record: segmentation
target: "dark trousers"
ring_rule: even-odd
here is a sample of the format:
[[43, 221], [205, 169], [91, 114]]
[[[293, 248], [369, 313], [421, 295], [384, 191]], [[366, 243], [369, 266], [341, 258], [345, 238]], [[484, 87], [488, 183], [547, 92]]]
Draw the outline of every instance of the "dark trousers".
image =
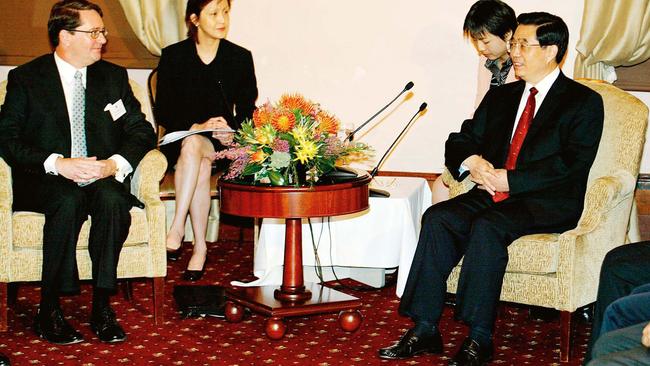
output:
[[443, 310], [447, 279], [452, 270], [464, 255], [457, 292], [457, 303], [456, 316], [470, 325], [492, 330], [496, 317], [496, 311], [508, 258], [507, 246], [521, 236], [534, 233], [562, 231], [574, 227], [580, 215], [579, 210], [566, 210], [559, 214], [545, 214], [532, 202], [511, 199], [495, 204], [488, 193], [475, 188], [467, 193], [430, 207], [423, 216], [419, 240], [400, 305], [400, 313], [409, 316], [415, 321], [438, 322]]
[[606, 309], [615, 301], [630, 294], [634, 288], [650, 282], [650, 241], [629, 244], [618, 247], [612, 250], [606, 255], [601, 268], [598, 292], [594, 310], [594, 318], [589, 346], [585, 358], [585, 364], [590, 358], [594, 344], [601, 334], [601, 330], [603, 323], [603, 319]]
[[608, 366], [617, 365], [621, 366], [626, 365], [632, 366], [639, 365], [646, 365], [650, 364], [650, 350], [641, 344], [642, 332], [648, 322], [643, 322], [634, 325], [619, 329], [603, 334], [596, 343], [593, 349], [593, 354], [594, 358], [587, 364], [590, 366]]
[[37, 212], [45, 214], [45, 224], [43, 230], [43, 248], [42, 289], [43, 293], [54, 294], [61, 292], [79, 292], [78, 273], [76, 255], [77, 242], [82, 224], [90, 215], [92, 223], [89, 238], [89, 252], [92, 263], [92, 280], [95, 287], [113, 290], [116, 286], [117, 268], [120, 251], [127, 236], [131, 221], [130, 211], [133, 201], [124, 185], [111, 178], [102, 179], [84, 187], [79, 187], [76, 183], [59, 176], [46, 175], [33, 179], [19, 177], [14, 179], [14, 211], [20, 210]]

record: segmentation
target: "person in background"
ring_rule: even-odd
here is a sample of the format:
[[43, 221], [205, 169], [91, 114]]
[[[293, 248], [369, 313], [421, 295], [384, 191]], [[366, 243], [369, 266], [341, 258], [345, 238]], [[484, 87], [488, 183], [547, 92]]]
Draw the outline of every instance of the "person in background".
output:
[[493, 337], [498, 305], [508, 258], [508, 246], [519, 237], [535, 233], [561, 232], [575, 227], [582, 213], [589, 171], [596, 155], [602, 132], [604, 115], [602, 98], [593, 90], [566, 77], [558, 68], [568, 48], [569, 34], [567, 25], [560, 17], [544, 12], [519, 14], [517, 27], [508, 47], [516, 74], [521, 80], [489, 90], [471, 119], [463, 123], [460, 132], [450, 134], [445, 146], [445, 165], [456, 180], [461, 182], [468, 174], [477, 185], [466, 193], [431, 206], [423, 215], [419, 239], [399, 308], [400, 314], [410, 317], [414, 324], [394, 345], [379, 350], [379, 357], [386, 359], [408, 358], [421, 353], [442, 353], [444, 344], [438, 324], [443, 312], [448, 276], [463, 258], [457, 289], [456, 317], [469, 326], [469, 335], [448, 364], [455, 366], [483, 365], [491, 360], [494, 352]]
[[[465, 18], [463, 26], [464, 38], [469, 39], [479, 54], [479, 59], [477, 89], [475, 108], [477, 107], [489, 89], [517, 80], [515, 74], [507, 47], [517, 25], [515, 12], [509, 5], [499, 0], [480, 0], [473, 4]], [[454, 179], [446, 169], [434, 182], [432, 188], [432, 199], [434, 204], [450, 199], [448, 185]]]
[[[593, 358], [588, 364], [588, 366], [604, 366], [619, 365], [623, 366], [650, 365], [650, 323], [643, 322], [635, 325], [622, 328], [605, 333], [598, 339], [593, 349]], [[647, 307], [647, 303], [643, 306]]]
[[48, 22], [48, 35], [54, 51], [9, 71], [6, 98], [0, 113], [0, 150], [12, 169], [13, 211], [32, 211], [44, 214], [41, 300], [34, 326], [36, 333], [50, 343], [71, 344], [83, 341], [82, 334], [75, 330], [64, 317], [59, 300], [61, 294], [80, 292], [76, 259], [77, 243], [82, 224], [90, 217], [91, 221], [88, 248], [92, 265], [92, 306], [90, 326], [101, 342], [124, 342], [126, 335], [116, 319], [109, 297], [116, 287], [118, 263], [122, 246], [127, 237], [131, 223], [130, 209], [134, 206], [144, 207], [128, 190], [129, 177], [146, 153], [155, 147], [156, 139], [152, 126], [146, 119], [130, 87], [127, 72], [124, 68], [102, 60], [102, 50], [108, 39], [99, 5], [84, 0], [64, 0], [53, 4]]
[[[231, 0], [188, 0], [185, 17], [188, 30], [188, 38], [163, 49], [159, 63], [155, 110], [156, 121], [169, 132], [185, 130], [238, 129], [242, 121], [252, 117], [258, 93], [252, 56], [249, 51], [225, 39], [229, 29]], [[175, 213], [166, 241], [169, 259], [176, 260], [180, 255], [186, 219], [189, 211], [194, 237], [193, 253], [183, 276], [185, 280], [196, 281], [202, 277], [207, 259], [206, 231], [210, 206], [210, 180], [215, 151], [232, 141], [233, 133], [208, 133], [189, 136], [177, 142], [160, 147], [167, 158], [170, 169], [175, 169], [174, 181], [175, 187]]]

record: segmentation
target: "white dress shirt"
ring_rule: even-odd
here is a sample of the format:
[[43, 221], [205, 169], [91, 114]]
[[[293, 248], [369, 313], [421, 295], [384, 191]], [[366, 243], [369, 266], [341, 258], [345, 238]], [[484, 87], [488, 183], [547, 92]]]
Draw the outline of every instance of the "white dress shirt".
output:
[[[86, 85], [87, 67], [81, 69], [77, 69], [73, 66], [65, 61], [54, 52], [54, 58], [60, 77], [65, 97], [68, 116], [72, 116], [74, 76], [77, 71], [81, 72], [82, 76], [82, 82], [85, 89]], [[133, 168], [125, 158], [118, 154], [114, 154], [109, 159], [115, 161], [117, 169], [115, 175], [116, 180], [123, 182], [126, 176], [132, 172]], [[47, 174], [58, 175], [55, 163], [56, 159], [63, 158], [62, 154], [52, 153], [44, 162], [43, 166]], [[74, 140], [71, 135], [72, 144]], [[74, 145], [71, 149], [74, 150]]]

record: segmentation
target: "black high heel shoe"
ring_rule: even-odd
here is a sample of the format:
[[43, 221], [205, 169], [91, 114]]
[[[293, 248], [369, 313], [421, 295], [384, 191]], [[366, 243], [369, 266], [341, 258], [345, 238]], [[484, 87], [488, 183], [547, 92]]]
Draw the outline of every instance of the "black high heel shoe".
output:
[[206, 253], [206, 258], [203, 264], [203, 267], [199, 270], [192, 270], [186, 269], [184, 273], [183, 274], [183, 280], [188, 281], [196, 281], [200, 280], [203, 276], [205, 272], [205, 268], [208, 262], [207, 254]]
[[172, 250], [171, 250], [167, 248], [166, 251], [167, 260], [172, 261], [177, 261], [180, 259], [182, 252], [182, 242], [178, 249]]

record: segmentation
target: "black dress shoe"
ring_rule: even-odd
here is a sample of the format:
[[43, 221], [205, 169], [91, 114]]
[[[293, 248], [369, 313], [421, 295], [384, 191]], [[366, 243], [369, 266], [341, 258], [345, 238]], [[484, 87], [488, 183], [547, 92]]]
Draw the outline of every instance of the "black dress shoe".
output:
[[0, 366], [10, 366], [10, 361], [8, 357], [1, 353], [0, 354]]
[[177, 261], [180, 259], [182, 252], [182, 245], [178, 248], [174, 250], [171, 250], [167, 248], [166, 252], [167, 256], [167, 259], [170, 261]]
[[203, 268], [200, 270], [192, 270], [186, 269], [184, 273], [183, 274], [183, 280], [188, 281], [196, 281], [200, 280], [203, 276], [205, 272], [205, 268], [207, 264], [208, 261], [207, 256], [203, 264]]
[[483, 347], [476, 341], [468, 337], [454, 357], [449, 362], [448, 366], [482, 366], [491, 361], [493, 354], [493, 348], [491, 344], [488, 346]]
[[431, 335], [419, 336], [415, 334], [413, 329], [408, 330], [398, 342], [392, 346], [380, 349], [378, 352], [379, 357], [383, 359], [395, 360], [409, 358], [422, 353], [442, 353], [443, 347], [442, 338], [439, 332], [437, 332]]
[[125, 333], [119, 324], [116, 319], [115, 313], [108, 305], [102, 309], [96, 312], [94, 310], [90, 322], [92, 330], [102, 342], [109, 343], [113, 343], [125, 341], [127, 337]]
[[36, 317], [34, 325], [34, 329], [37, 335], [51, 343], [61, 345], [75, 344], [83, 341], [83, 336], [77, 331], [65, 320], [61, 309], [58, 307], [48, 312], [39, 312]]

